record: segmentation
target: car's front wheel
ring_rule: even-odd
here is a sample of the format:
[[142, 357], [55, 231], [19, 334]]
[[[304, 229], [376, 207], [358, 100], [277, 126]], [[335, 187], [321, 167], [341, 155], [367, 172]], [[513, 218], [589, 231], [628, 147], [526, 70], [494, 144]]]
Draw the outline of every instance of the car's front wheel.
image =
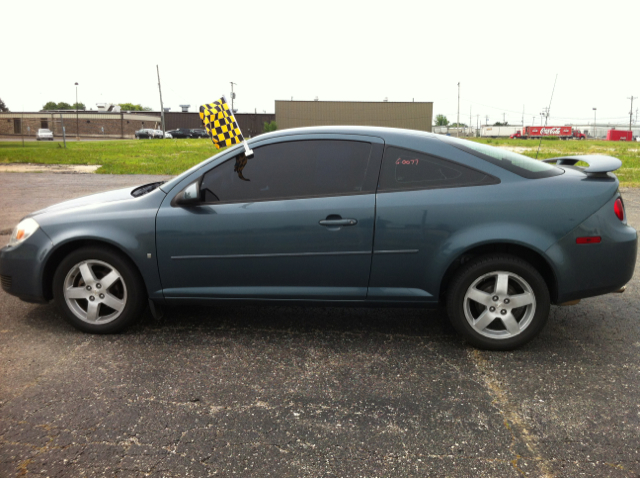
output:
[[528, 263], [512, 255], [492, 255], [477, 258], [462, 266], [453, 279], [448, 290], [447, 303], [447, 311], [453, 326], [473, 345], [482, 349], [501, 350], [510, 350], [523, 345], [539, 334], [548, 319], [550, 304], [550, 296], [547, 284], [538, 271]]
[[140, 318], [146, 306], [146, 293], [143, 281], [134, 265], [121, 254], [109, 248], [93, 247], [86, 247], [77, 250], [67, 256], [59, 265], [53, 278], [53, 289], [55, 301], [71, 324], [82, 331], [92, 333], [115, 333], [121, 331]]

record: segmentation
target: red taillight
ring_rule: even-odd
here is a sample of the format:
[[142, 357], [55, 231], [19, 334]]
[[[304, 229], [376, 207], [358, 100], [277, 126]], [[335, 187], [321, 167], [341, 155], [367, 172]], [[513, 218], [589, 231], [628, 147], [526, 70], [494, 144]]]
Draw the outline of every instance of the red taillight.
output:
[[589, 237], [580, 237], [576, 238], [576, 243], [579, 244], [591, 244], [600, 243], [601, 241], [601, 237], [599, 236], [593, 236]]
[[621, 198], [617, 198], [614, 204], [614, 211], [617, 217], [620, 221], [624, 221], [624, 209], [623, 204]]

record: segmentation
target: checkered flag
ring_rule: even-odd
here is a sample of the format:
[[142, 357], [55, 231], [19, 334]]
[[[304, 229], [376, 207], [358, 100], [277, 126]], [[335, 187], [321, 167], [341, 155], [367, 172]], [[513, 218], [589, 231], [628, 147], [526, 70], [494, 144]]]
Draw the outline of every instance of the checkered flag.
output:
[[200, 106], [200, 117], [214, 145], [219, 149], [220, 145], [229, 146], [243, 142], [245, 147], [246, 156], [251, 156], [253, 153], [249, 148], [243, 136], [231, 109], [230, 109], [225, 97], [223, 95], [218, 101]]

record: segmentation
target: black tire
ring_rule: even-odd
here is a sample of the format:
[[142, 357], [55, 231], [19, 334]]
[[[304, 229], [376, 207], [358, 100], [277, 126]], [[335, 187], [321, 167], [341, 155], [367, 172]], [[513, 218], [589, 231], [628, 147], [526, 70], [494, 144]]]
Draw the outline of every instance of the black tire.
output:
[[64, 314], [65, 319], [76, 328], [86, 333], [105, 334], [121, 332], [140, 318], [147, 305], [147, 295], [144, 283], [139, 272], [129, 259], [116, 250], [108, 247], [84, 247], [73, 252], [64, 258], [56, 270], [53, 280], [53, 293], [55, 302]]
[[[447, 311], [452, 325], [470, 344], [481, 349], [496, 350], [510, 350], [522, 346], [538, 335], [547, 322], [550, 306], [550, 296], [547, 284], [538, 271], [528, 263], [517, 257], [505, 254], [498, 254], [479, 257], [462, 266], [453, 278], [447, 292]], [[507, 285], [507, 294], [497, 294], [498, 282]], [[513, 307], [516, 302], [525, 306]], [[477, 297], [477, 301], [466, 295]]]

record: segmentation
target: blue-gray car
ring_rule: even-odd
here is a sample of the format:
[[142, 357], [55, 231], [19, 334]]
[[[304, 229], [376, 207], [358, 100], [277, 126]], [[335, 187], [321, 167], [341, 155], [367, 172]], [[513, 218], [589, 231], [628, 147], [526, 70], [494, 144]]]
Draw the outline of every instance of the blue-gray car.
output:
[[75, 327], [90, 333], [117, 333], [139, 318], [147, 307], [158, 316], [163, 305], [228, 301], [300, 304], [426, 307], [445, 306], [453, 326], [475, 347], [510, 350], [532, 340], [546, 324], [551, 304], [570, 304], [587, 297], [622, 291], [633, 274], [637, 251], [637, 232], [628, 225], [615, 171], [622, 163], [616, 158], [601, 156], [564, 157], [541, 161], [479, 143], [416, 131], [361, 127], [320, 127], [279, 131], [254, 138], [247, 143], [254, 153], [247, 155], [244, 145], [234, 145], [165, 183], [158, 183], [97, 194], [58, 204], [26, 216], [15, 228], [9, 244], [0, 251], [0, 273], [3, 290], [28, 302], [55, 301]]

